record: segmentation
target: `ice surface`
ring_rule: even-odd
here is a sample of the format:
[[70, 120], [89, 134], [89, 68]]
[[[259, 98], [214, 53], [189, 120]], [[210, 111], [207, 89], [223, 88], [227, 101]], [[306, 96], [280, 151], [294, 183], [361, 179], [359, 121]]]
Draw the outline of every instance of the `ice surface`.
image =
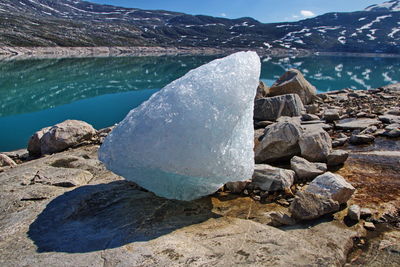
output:
[[169, 84], [136, 109], [131, 110], [124, 120], [109, 134], [99, 151], [99, 158], [109, 170], [132, 181], [162, 197], [183, 200], [192, 200], [213, 193], [225, 183], [231, 181], [239, 181], [252, 178], [254, 166], [253, 144], [254, 140], [253, 119], [254, 100], [259, 80], [261, 64], [258, 55], [254, 52], [239, 52], [221, 59], [220, 58], [191, 71], [181, 78]]

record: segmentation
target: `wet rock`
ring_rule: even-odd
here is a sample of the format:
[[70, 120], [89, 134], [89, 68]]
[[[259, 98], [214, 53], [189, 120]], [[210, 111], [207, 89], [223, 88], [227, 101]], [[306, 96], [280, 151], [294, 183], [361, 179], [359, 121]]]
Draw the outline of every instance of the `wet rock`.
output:
[[299, 144], [301, 151], [301, 156], [310, 161], [317, 162], [326, 162], [327, 156], [331, 153], [332, 147], [332, 142], [331, 138], [327, 132], [322, 129], [315, 128], [317, 129], [309, 130], [304, 132], [299, 139]]
[[298, 95], [294, 94], [288, 94], [284, 95], [259, 99], [255, 101], [254, 114], [254, 119], [261, 121], [276, 121], [279, 117], [284, 116], [292, 117], [301, 116], [301, 114], [304, 109], [302, 102]]
[[259, 85], [257, 88], [255, 100], [259, 99], [267, 97], [267, 96], [269, 93], [269, 87], [265, 85], [265, 83], [261, 81], [260, 80]]
[[4, 154], [0, 154], [0, 167], [5, 167], [9, 166], [13, 167], [18, 165], [8, 156]]
[[33, 134], [30, 138], [28, 144], [28, 150], [30, 155], [35, 156], [39, 156], [42, 154], [41, 149], [41, 141], [40, 141], [43, 136], [51, 127], [46, 127], [42, 129]]
[[289, 118], [285, 121], [278, 122], [265, 128], [265, 134], [263, 138], [259, 144], [255, 148], [255, 159], [256, 163], [271, 162], [281, 159], [290, 158], [299, 153], [300, 149], [298, 142], [300, 136], [302, 132], [300, 125], [297, 119]]
[[249, 182], [250, 181], [239, 181], [235, 182], [229, 182], [226, 184], [225, 185], [227, 190], [233, 193], [239, 194], [243, 192]]
[[371, 126], [376, 125], [374, 126], [381, 124], [381, 122], [379, 120], [375, 119], [345, 119], [338, 122], [337, 122], [335, 126], [337, 129], [354, 131], [355, 130], [363, 130]]
[[349, 183], [340, 175], [329, 172], [326, 173], [321, 175], [314, 179], [307, 187], [305, 191], [309, 193], [322, 195], [335, 201], [339, 202], [340, 205], [347, 202], [355, 191], [355, 188]]
[[349, 155], [350, 154], [346, 151], [342, 150], [335, 150], [330, 153], [327, 158], [327, 162], [328, 166], [337, 166], [343, 164], [348, 159]]
[[348, 216], [351, 220], [355, 221], [359, 221], [360, 220], [361, 210], [360, 206], [356, 205], [351, 205], [348, 209]]
[[353, 145], [357, 145], [368, 144], [374, 142], [375, 138], [373, 135], [363, 134], [354, 134], [350, 137], [349, 142], [349, 143]]
[[324, 112], [323, 118], [328, 122], [332, 122], [338, 120], [340, 120], [340, 111], [337, 109], [326, 109]]
[[274, 167], [269, 165], [263, 164], [256, 164], [255, 167], [253, 176], [251, 184], [264, 191], [271, 191], [269, 192], [277, 191], [281, 191], [290, 188], [293, 184], [295, 176], [295, 172], [291, 170], [288, 170]]
[[50, 154], [59, 152], [71, 147], [76, 146], [86, 141], [91, 141], [96, 134], [96, 130], [89, 124], [85, 122], [81, 121], [73, 120], [67, 120], [63, 122], [53, 126], [45, 132], [40, 140], [41, 154]]
[[322, 163], [312, 163], [308, 161], [307, 160], [297, 156], [296, 156], [291, 159], [290, 164], [291, 164], [291, 168], [296, 174], [299, 179], [306, 180], [314, 179], [316, 177], [326, 172], [327, 168], [326, 164]]
[[291, 69], [283, 75], [271, 86], [270, 91], [270, 96], [275, 96], [287, 94], [296, 94], [300, 96], [301, 100], [304, 104], [310, 104], [313, 100], [316, 95], [316, 88], [309, 83], [304, 77], [300, 71], [296, 69]]
[[291, 204], [289, 208], [293, 218], [301, 220], [308, 220], [315, 219], [327, 214], [338, 211], [340, 207], [338, 202], [330, 198], [323, 195], [311, 193], [306, 191], [297, 192], [294, 200]]

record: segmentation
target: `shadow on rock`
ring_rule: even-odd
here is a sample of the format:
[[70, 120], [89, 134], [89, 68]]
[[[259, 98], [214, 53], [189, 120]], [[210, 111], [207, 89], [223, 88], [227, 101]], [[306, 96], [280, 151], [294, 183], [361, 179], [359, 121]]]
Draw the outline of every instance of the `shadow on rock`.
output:
[[30, 226], [28, 235], [34, 242], [38, 248], [38, 252], [52, 252], [83, 253], [119, 247], [134, 242], [151, 240], [183, 227], [202, 222], [219, 216], [212, 212], [212, 204], [210, 198], [204, 198], [199, 200], [188, 202], [160, 198], [149, 192], [141, 191], [135, 184], [124, 181], [119, 181], [107, 184], [84, 186], [64, 194], [51, 201], [44, 210]]

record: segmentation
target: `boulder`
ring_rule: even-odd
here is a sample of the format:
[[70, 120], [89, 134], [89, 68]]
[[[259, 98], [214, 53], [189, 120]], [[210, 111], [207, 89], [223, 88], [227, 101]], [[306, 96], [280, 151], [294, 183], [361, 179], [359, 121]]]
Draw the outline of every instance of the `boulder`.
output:
[[284, 95], [280, 96], [264, 98], [256, 100], [254, 108], [254, 119], [261, 121], [276, 121], [279, 117], [284, 116], [293, 117], [300, 116], [304, 108], [302, 103], [298, 95], [294, 94]]
[[311, 104], [307, 105], [304, 105], [304, 107], [306, 111], [306, 113], [311, 114], [315, 114], [319, 112], [319, 105], [317, 104]]
[[348, 209], [348, 216], [351, 220], [355, 221], [359, 221], [360, 219], [361, 214], [361, 210], [360, 206], [356, 205], [351, 205]]
[[293, 218], [301, 220], [308, 220], [315, 219], [327, 214], [338, 211], [340, 207], [338, 202], [328, 197], [319, 194], [315, 194], [305, 191], [300, 191], [296, 193], [295, 198], [291, 204], [289, 208]]
[[0, 154], [0, 167], [6, 167], [8, 166], [13, 167], [17, 165], [11, 158], [4, 154]]
[[281, 159], [285, 159], [290, 158], [300, 153], [300, 148], [298, 142], [302, 132], [299, 121], [293, 118], [289, 118], [285, 121], [281, 121], [269, 126], [265, 128], [265, 133], [263, 138], [259, 144], [255, 148], [255, 159], [256, 163], [273, 162]]
[[41, 148], [41, 141], [40, 141], [43, 136], [51, 127], [47, 127], [38, 131], [31, 136], [28, 142], [28, 150], [30, 155], [33, 156], [38, 156], [42, 155]]
[[328, 122], [332, 122], [338, 120], [340, 120], [340, 111], [337, 109], [326, 109], [324, 112], [323, 118]]
[[265, 85], [265, 83], [261, 81], [259, 81], [259, 86], [257, 88], [256, 95], [255, 99], [257, 100], [258, 99], [265, 98], [269, 93], [269, 87]]
[[335, 201], [339, 202], [340, 205], [347, 202], [355, 191], [355, 188], [349, 183], [340, 175], [329, 172], [326, 173], [321, 175], [315, 178], [307, 187], [305, 191], [309, 193], [322, 195]]
[[328, 166], [337, 166], [342, 164], [348, 159], [349, 155], [350, 154], [346, 151], [342, 150], [335, 150], [327, 156], [327, 162]]
[[305, 113], [307, 114], [303, 114], [301, 118], [302, 121], [320, 121], [320, 120], [319, 116], [312, 114]]
[[375, 138], [373, 135], [363, 134], [354, 134], [350, 137], [349, 142], [349, 143], [353, 145], [357, 145], [368, 144], [374, 142]]
[[307, 160], [297, 156], [296, 156], [291, 159], [290, 164], [291, 164], [291, 168], [296, 174], [299, 179], [306, 180], [314, 179], [316, 177], [326, 172], [327, 168], [326, 164], [322, 163], [312, 163], [308, 161]]
[[332, 142], [331, 138], [328, 133], [321, 128], [317, 128], [305, 131], [299, 138], [299, 144], [301, 151], [301, 156], [310, 161], [317, 162], [327, 162], [327, 156], [331, 153], [332, 147]]
[[274, 83], [270, 89], [269, 96], [275, 96], [287, 94], [296, 94], [300, 96], [301, 100], [304, 104], [309, 104], [313, 102], [315, 96], [317, 91], [315, 87], [308, 82], [300, 71], [296, 69], [291, 69], [284, 74]]
[[253, 176], [251, 184], [264, 191], [270, 191], [270, 192], [283, 190], [288, 189], [293, 185], [294, 180], [295, 176], [295, 172], [291, 170], [288, 170], [274, 167], [269, 165], [263, 164], [256, 164], [255, 167]]
[[[43, 135], [40, 139], [40, 150], [42, 154], [50, 154], [60, 152], [66, 149], [71, 147], [76, 146], [86, 141], [91, 141], [96, 134], [96, 130], [89, 124], [85, 122], [81, 121], [73, 120], [67, 120], [49, 128]], [[41, 135], [37, 135], [38, 137]]]
[[225, 184], [226, 189], [232, 193], [234, 193], [239, 194], [243, 192], [243, 191], [246, 187], [249, 182], [250, 181], [239, 181], [235, 182], [229, 182]]

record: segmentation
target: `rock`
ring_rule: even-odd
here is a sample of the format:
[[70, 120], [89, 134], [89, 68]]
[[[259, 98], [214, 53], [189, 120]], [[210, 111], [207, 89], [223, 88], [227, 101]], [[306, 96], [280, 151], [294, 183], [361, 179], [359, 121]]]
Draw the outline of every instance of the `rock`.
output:
[[63, 122], [53, 126], [45, 132], [40, 140], [41, 146], [41, 154], [50, 154], [60, 152], [66, 149], [71, 147], [76, 146], [86, 141], [91, 141], [96, 134], [96, 130], [89, 124], [85, 122], [81, 121], [73, 120], [67, 120]]
[[334, 200], [342, 204], [347, 202], [355, 191], [355, 188], [350, 184], [340, 175], [331, 173], [332, 172], [328, 172], [315, 178], [307, 187], [305, 191], [309, 193], [318, 194]]
[[374, 142], [375, 138], [373, 135], [361, 134], [354, 134], [350, 137], [349, 142], [350, 144], [354, 145], [358, 145], [367, 144], [373, 142]]
[[260, 81], [259, 80], [259, 84], [257, 88], [256, 95], [255, 99], [257, 100], [258, 99], [265, 98], [269, 93], [269, 87], [264, 84], [264, 82]]
[[29, 158], [29, 154], [28, 150], [24, 148], [25, 149], [21, 149], [8, 152], [5, 152], [1, 153], [9, 157], [14, 160], [27, 160]]
[[268, 224], [275, 227], [286, 226], [291, 226], [296, 224], [296, 220], [286, 214], [281, 212], [277, 212], [273, 211], [274, 212], [270, 212], [266, 215], [269, 216], [271, 218], [271, 222]]
[[312, 163], [308, 161], [307, 160], [297, 156], [296, 156], [291, 159], [290, 164], [291, 164], [291, 168], [296, 174], [299, 179], [306, 180], [310, 180], [326, 172], [327, 168], [326, 164], [322, 163]]
[[351, 205], [348, 209], [348, 216], [351, 220], [359, 222], [358, 221], [360, 220], [361, 210], [359, 206], [357, 205]]
[[343, 164], [348, 159], [349, 155], [350, 154], [346, 151], [342, 150], [334, 150], [328, 155], [327, 160], [328, 167], [329, 166], [337, 166]]
[[303, 104], [309, 104], [313, 102], [315, 96], [317, 91], [315, 87], [310, 84], [304, 77], [300, 71], [296, 69], [291, 69], [284, 74], [271, 86], [270, 91], [270, 96], [275, 96], [287, 94], [295, 94], [299, 95]]
[[265, 128], [265, 134], [263, 138], [259, 144], [255, 148], [255, 163], [273, 162], [282, 159], [290, 158], [300, 153], [300, 148], [298, 142], [300, 136], [302, 132], [300, 125], [298, 120], [292, 118], [285, 121], [278, 122]]
[[268, 191], [272, 192], [277, 191], [282, 191], [289, 188], [293, 185], [295, 174], [292, 170], [288, 170], [274, 167], [269, 165], [263, 164], [256, 164], [255, 167], [253, 176], [251, 184], [264, 191]]
[[339, 203], [336, 201], [323, 195], [311, 193], [306, 191], [297, 192], [294, 200], [291, 204], [289, 208], [293, 218], [301, 220], [309, 220], [318, 218], [326, 214], [338, 211], [340, 207]]
[[335, 126], [337, 129], [354, 131], [355, 130], [363, 130], [371, 126], [376, 125], [374, 126], [381, 124], [381, 122], [379, 120], [375, 119], [345, 119], [338, 122], [337, 122]]
[[375, 231], [376, 229], [375, 225], [373, 224], [375, 223], [369, 222], [364, 222], [364, 228], [368, 230], [369, 231]]
[[392, 124], [396, 123], [399, 124], [400, 122], [400, 116], [392, 115], [386, 114], [388, 115], [379, 116], [379, 120], [383, 122], [384, 123], [388, 124]]
[[300, 116], [304, 108], [302, 103], [298, 95], [294, 94], [285, 95], [273, 97], [259, 99], [255, 101], [254, 112], [254, 119], [262, 121], [276, 121], [279, 117], [284, 116], [293, 117]]
[[324, 123], [324, 121], [312, 121], [304, 122], [304, 121], [300, 123], [302, 127], [305, 131], [313, 131], [316, 129], [331, 130], [332, 128], [332, 126], [328, 124]]
[[361, 208], [360, 211], [360, 218], [364, 219], [368, 218], [372, 216], [372, 211], [368, 208]]
[[327, 156], [331, 153], [332, 147], [332, 141], [328, 133], [322, 129], [315, 129], [306, 131], [300, 136], [299, 141], [301, 152], [302, 157], [310, 161], [325, 162], [327, 161]]
[[391, 138], [396, 138], [400, 137], [400, 127], [398, 128], [393, 129], [389, 130], [387, 130], [382, 134], [385, 136]]
[[50, 167], [43, 170], [37, 172], [29, 182], [30, 185], [38, 184], [42, 184], [63, 187], [74, 187], [78, 186], [85, 185], [94, 177], [90, 172], [82, 170], [76, 169]]
[[304, 105], [304, 107], [306, 111], [306, 113], [311, 114], [315, 114], [319, 112], [319, 105], [317, 104], [312, 104], [308, 105]]
[[391, 115], [400, 116], [400, 108], [392, 108], [394, 109], [390, 109], [387, 113], [389, 115]]
[[343, 137], [335, 139], [332, 142], [332, 147], [334, 148], [345, 145], [349, 138], [347, 137]]
[[340, 120], [340, 113], [338, 109], [326, 109], [324, 112], [323, 118], [328, 122], [332, 122], [338, 120]]
[[378, 129], [376, 126], [371, 126], [367, 128], [360, 132], [361, 135], [366, 135], [364, 134], [370, 135], [374, 134]]
[[303, 114], [301, 118], [302, 121], [316, 121], [316, 120], [320, 121], [320, 119], [317, 115], [311, 114]]
[[41, 148], [41, 143], [40, 141], [43, 136], [51, 127], [47, 127], [38, 131], [31, 136], [28, 142], [28, 150], [30, 155], [34, 156], [38, 156], [42, 155]]
[[243, 191], [246, 187], [249, 182], [250, 181], [239, 181], [235, 182], [229, 182], [226, 184], [225, 185], [228, 191], [231, 191], [229, 192], [234, 193], [239, 194], [243, 192]]
[[12, 166], [11, 167], [17, 166], [17, 165], [11, 158], [4, 154], [0, 154], [0, 167]]
[[193, 200], [213, 193], [228, 182], [242, 181], [251, 178], [254, 168], [254, 140], [253, 117], [254, 100], [259, 80], [261, 65], [258, 55], [254, 52], [239, 52], [224, 58], [215, 60], [191, 71], [181, 78], [169, 84], [137, 108], [131, 111], [123, 121], [118, 124], [106, 138], [99, 150], [99, 158], [108, 169], [158, 195], [166, 198], [184, 200]]
[[276, 122], [268, 121], [258, 121], [255, 123], [255, 127], [258, 128], [264, 128], [275, 123]]

